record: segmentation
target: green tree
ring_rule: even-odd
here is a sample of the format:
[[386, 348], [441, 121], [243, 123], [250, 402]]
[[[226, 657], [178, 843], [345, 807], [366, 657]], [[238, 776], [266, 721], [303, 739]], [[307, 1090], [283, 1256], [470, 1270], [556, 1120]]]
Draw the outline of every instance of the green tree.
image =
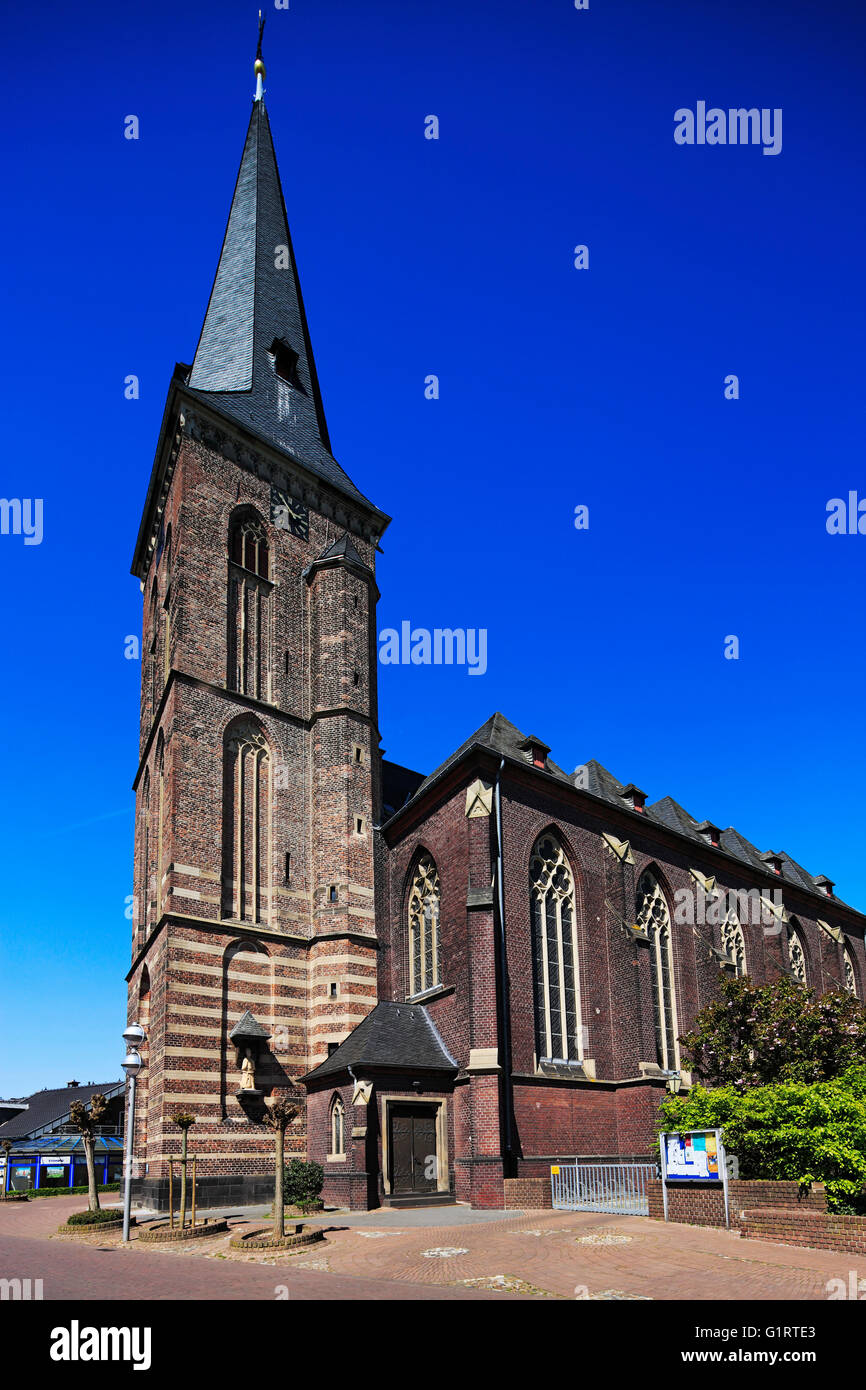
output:
[[821, 996], [786, 977], [764, 986], [755, 986], [748, 977], [723, 980], [718, 997], [697, 1014], [692, 1029], [680, 1038], [683, 1061], [709, 1086], [729, 1086], [740, 1090], [781, 1081], [821, 1082], [839, 1076], [853, 1066], [866, 1066], [866, 1009], [853, 995], [837, 989]]
[[659, 1129], [670, 1131], [721, 1128], [727, 1156], [736, 1156], [740, 1178], [796, 1180], [804, 1185], [814, 1181], [825, 1181], [831, 1210], [866, 1212], [866, 1066], [851, 1067], [843, 1076], [811, 1084], [800, 1081], [786, 1081], [740, 1089], [732, 1085], [709, 1090], [699, 1085], [686, 1095], [670, 1097], [661, 1105]]
[[95, 1094], [91, 1096], [89, 1112], [84, 1102], [76, 1101], [70, 1105], [70, 1120], [81, 1133], [84, 1147], [88, 1178], [88, 1210], [94, 1212], [100, 1209], [95, 1170], [95, 1139], [97, 1126], [108, 1108], [108, 1103], [104, 1094]]

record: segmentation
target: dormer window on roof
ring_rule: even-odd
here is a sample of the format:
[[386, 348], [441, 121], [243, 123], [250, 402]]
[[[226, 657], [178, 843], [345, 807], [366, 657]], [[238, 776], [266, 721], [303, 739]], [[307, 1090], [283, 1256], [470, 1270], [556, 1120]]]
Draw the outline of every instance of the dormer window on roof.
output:
[[706, 820], [696, 825], [696, 830], [708, 844], [714, 847], [719, 847], [720, 844], [721, 828]]
[[826, 875], [819, 875], [814, 877], [813, 881], [818, 889], [827, 896], [832, 897], [834, 896], [835, 881], [830, 880]]
[[303, 392], [304, 388], [298, 376], [297, 367], [299, 356], [284, 339], [275, 338], [271, 344], [269, 351], [274, 360], [274, 368], [276, 375], [296, 389]]
[[517, 746], [525, 752], [534, 767], [542, 770], [546, 767], [547, 756], [550, 752], [550, 747], [534, 735], [530, 735]]
[[639, 812], [643, 812], [645, 808], [646, 794], [633, 783], [629, 783], [622, 791], [622, 797], [629, 807], [629, 808]]
[[781, 875], [782, 869], [782, 858], [781, 853], [768, 851], [760, 855], [761, 859], [774, 874]]

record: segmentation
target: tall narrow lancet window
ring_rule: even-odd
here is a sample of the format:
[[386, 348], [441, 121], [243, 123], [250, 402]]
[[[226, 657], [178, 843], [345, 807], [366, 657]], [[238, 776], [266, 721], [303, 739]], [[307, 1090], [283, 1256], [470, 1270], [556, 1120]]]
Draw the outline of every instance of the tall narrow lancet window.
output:
[[530, 892], [535, 1008], [536, 1051], [539, 1060], [582, 1060], [579, 977], [573, 876], [561, 845], [551, 834], [544, 834], [535, 845], [530, 862]]
[[162, 683], [164, 687], [168, 680], [171, 667], [171, 593], [169, 589], [166, 593], [163, 605], [164, 610], [163, 633], [163, 662]]
[[800, 938], [796, 930], [791, 930], [788, 939], [790, 970], [793, 977], [801, 984], [807, 985], [807, 970], [805, 952]]
[[343, 1155], [345, 1151], [345, 1111], [344, 1104], [340, 1096], [336, 1095], [332, 1101], [330, 1113], [330, 1155], [335, 1156]]
[[151, 589], [150, 610], [150, 642], [149, 646], [150, 668], [151, 702], [151, 720], [154, 719], [161, 692], [158, 683], [159, 668], [158, 657], [158, 639], [159, 617], [157, 582], [155, 578]]
[[157, 791], [157, 841], [155, 897], [156, 919], [157, 923], [162, 915], [164, 862], [165, 802], [165, 759], [164, 744], [160, 733], [157, 751], [158, 782]]
[[637, 925], [649, 936], [651, 965], [657, 1063], [663, 1070], [672, 1071], [679, 1067], [675, 997], [674, 993], [671, 919], [667, 900], [655, 875], [649, 869], [642, 874], [637, 887], [636, 908]]
[[408, 995], [412, 996], [435, 986], [441, 982], [439, 931], [440, 903], [440, 886], [438, 870], [432, 856], [425, 852], [419, 858], [414, 868], [408, 900]]
[[228, 622], [227, 684], [230, 689], [264, 700], [270, 699], [268, 655], [271, 637], [269, 546], [263, 523], [254, 511], [245, 510], [233, 519], [229, 537]]
[[857, 997], [856, 977], [852, 960], [847, 947], [843, 953], [844, 986], [847, 992]]
[[746, 964], [744, 935], [735, 912], [731, 909], [726, 916], [721, 928], [722, 948], [729, 960], [733, 962], [735, 975], [739, 977], [745, 976], [747, 972]]
[[270, 897], [270, 765], [267, 742], [257, 724], [251, 720], [242, 719], [229, 726], [224, 743], [222, 858], [222, 916], [242, 921], [263, 922], [268, 920]]
[[142, 940], [146, 936], [150, 915], [149, 907], [150, 885], [150, 852], [151, 830], [150, 772], [146, 769], [144, 777], [141, 804], [139, 815], [139, 899], [137, 905], [137, 929]]

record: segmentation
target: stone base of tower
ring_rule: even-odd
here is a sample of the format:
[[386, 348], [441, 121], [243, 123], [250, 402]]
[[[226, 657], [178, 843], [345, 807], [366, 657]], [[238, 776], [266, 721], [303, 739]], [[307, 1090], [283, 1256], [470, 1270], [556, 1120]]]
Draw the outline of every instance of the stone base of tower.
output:
[[[272, 1204], [274, 1196], [274, 1178], [257, 1175], [228, 1175], [198, 1177], [196, 1183], [196, 1211]], [[133, 1208], [167, 1212], [169, 1208], [169, 1178], [143, 1178], [131, 1182]], [[174, 1208], [179, 1210], [180, 1184], [176, 1177], [174, 1185]], [[191, 1183], [187, 1193], [187, 1211], [191, 1205]]]

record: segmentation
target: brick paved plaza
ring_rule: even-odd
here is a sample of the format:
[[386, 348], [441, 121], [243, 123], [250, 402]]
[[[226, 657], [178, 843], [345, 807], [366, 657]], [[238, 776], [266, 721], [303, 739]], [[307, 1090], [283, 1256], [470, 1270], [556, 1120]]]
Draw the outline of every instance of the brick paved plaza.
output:
[[[284, 1285], [290, 1299], [558, 1299], [749, 1300], [827, 1300], [830, 1279], [849, 1281], [857, 1257], [746, 1240], [725, 1231], [587, 1213], [526, 1212], [480, 1221], [467, 1209], [464, 1225], [452, 1208], [446, 1225], [441, 1211], [411, 1214], [402, 1226], [394, 1223], [398, 1213], [371, 1214], [356, 1225], [346, 1225], [353, 1218], [336, 1212], [324, 1218], [328, 1241], [293, 1259], [232, 1251], [225, 1235], [179, 1247], [145, 1249], [136, 1239], [123, 1249], [116, 1234], [57, 1238], [57, 1227], [83, 1205], [81, 1198], [59, 1198], [0, 1207], [0, 1277], [43, 1279], [44, 1299], [123, 1299], [134, 1261], [136, 1297], [151, 1300], [200, 1299], [275, 1299], [277, 1286]], [[233, 1233], [262, 1224], [243, 1214], [229, 1221]], [[866, 1267], [856, 1270], [857, 1279], [866, 1279]]]

